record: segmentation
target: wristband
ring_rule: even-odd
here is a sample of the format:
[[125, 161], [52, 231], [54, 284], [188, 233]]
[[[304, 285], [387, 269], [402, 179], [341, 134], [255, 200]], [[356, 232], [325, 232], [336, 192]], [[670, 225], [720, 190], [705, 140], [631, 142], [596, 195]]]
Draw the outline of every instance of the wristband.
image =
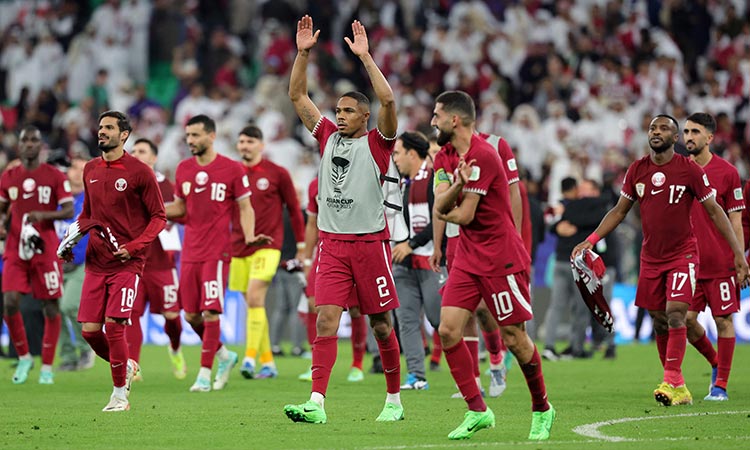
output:
[[310, 267], [312, 264], [312, 259], [306, 258], [308, 259], [304, 259], [303, 264], [304, 267]]
[[592, 246], [595, 246], [601, 239], [599, 235], [595, 232], [592, 232], [586, 239], [586, 241], [592, 244]]
[[297, 242], [297, 244], [296, 245], [298, 250], [302, 250], [306, 247], [305, 242]]

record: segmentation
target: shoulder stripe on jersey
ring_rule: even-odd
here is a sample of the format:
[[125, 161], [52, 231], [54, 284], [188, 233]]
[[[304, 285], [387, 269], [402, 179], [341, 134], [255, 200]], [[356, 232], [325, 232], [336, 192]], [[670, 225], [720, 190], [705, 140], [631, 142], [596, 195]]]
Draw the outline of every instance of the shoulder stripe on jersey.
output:
[[481, 195], [485, 195], [487, 194], [487, 190], [484, 190], [476, 188], [465, 188], [464, 187], [463, 192], [468, 193], [475, 193]]
[[249, 198], [252, 194], [252, 192], [248, 191], [247, 193], [240, 196], [235, 199], [237, 201], [244, 200], [242, 199]]
[[321, 117], [319, 119], [311, 132], [312, 135], [315, 135], [320, 125], [324, 119], [324, 116], [321, 115]]
[[709, 194], [704, 197], [700, 199], [699, 198], [699, 202], [703, 203], [704, 202], [715, 195], [713, 191], [713, 189]]
[[397, 135], [395, 135], [392, 137], [388, 137], [384, 136], [382, 132], [378, 129], [377, 131], [378, 133], [384, 140], [391, 141], [395, 140], [397, 137]]
[[635, 199], [631, 197], [631, 196], [627, 194], [623, 191], [622, 192], [621, 190], [620, 195], [631, 201], [635, 201]]

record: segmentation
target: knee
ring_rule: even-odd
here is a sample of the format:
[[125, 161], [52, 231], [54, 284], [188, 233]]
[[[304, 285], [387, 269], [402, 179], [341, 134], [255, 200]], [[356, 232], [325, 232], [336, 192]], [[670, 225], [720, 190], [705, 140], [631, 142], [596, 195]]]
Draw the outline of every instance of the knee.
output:
[[173, 320], [179, 318], [179, 314], [178, 312], [170, 311], [165, 311], [164, 310], [163, 315], [166, 320]]
[[717, 328], [717, 332], [720, 337], [727, 337], [733, 335], [734, 331], [734, 328], [731, 316], [727, 317], [715, 317], [715, 321]]
[[57, 301], [50, 301], [45, 303], [43, 309], [43, 313], [46, 318], [54, 318], [60, 314], [60, 309]]
[[197, 326], [201, 324], [203, 321], [202, 315], [194, 313], [189, 313], [185, 312], [185, 318], [188, 323], [193, 326]]
[[246, 302], [249, 307], [257, 308], [258, 307], [265, 307], [265, 296], [253, 291], [249, 291], [246, 295]]
[[371, 326], [376, 339], [381, 341], [386, 339], [390, 336], [391, 332], [391, 325], [384, 321], [380, 321], [372, 323], [371, 322]]
[[679, 328], [685, 326], [686, 322], [685, 315], [681, 313], [677, 312], [670, 312], [667, 318], [668, 328]]
[[318, 336], [335, 336], [338, 330], [339, 317], [335, 317], [329, 312], [319, 311], [316, 323], [316, 330]]
[[438, 330], [441, 340], [442, 345], [444, 349], [449, 348], [457, 344], [462, 338], [462, 327], [448, 322], [444, 320], [440, 323]]

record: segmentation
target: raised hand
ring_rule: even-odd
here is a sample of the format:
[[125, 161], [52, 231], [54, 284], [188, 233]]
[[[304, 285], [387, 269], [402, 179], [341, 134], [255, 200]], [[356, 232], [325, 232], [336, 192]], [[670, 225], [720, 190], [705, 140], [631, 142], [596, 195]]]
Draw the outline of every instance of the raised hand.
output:
[[465, 160], [461, 159], [456, 170], [454, 179], [462, 186], [466, 184], [470, 179], [473, 169], [474, 160], [467, 162]]
[[297, 25], [296, 42], [298, 50], [308, 50], [316, 44], [320, 31], [319, 29], [313, 33], [313, 23], [312, 19], [309, 15], [305, 15], [299, 20]]
[[369, 44], [365, 28], [360, 21], [356, 20], [352, 23], [353, 43], [348, 37], [344, 37], [352, 52], [357, 56], [361, 56], [369, 52]]

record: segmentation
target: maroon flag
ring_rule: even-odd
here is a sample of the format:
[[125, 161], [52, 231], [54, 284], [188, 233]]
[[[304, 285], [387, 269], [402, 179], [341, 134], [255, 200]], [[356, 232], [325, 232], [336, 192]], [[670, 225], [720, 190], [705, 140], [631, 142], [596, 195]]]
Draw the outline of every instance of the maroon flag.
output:
[[99, 222], [91, 219], [79, 219], [70, 224], [65, 236], [61, 242], [57, 250], [57, 256], [66, 261], [71, 261], [73, 256], [72, 251], [73, 247], [88, 233], [93, 231], [96, 234], [106, 243], [112, 252], [116, 252], [119, 248], [116, 240], [109, 229]]
[[614, 329], [614, 323], [609, 306], [603, 294], [603, 288], [601, 280], [606, 272], [606, 268], [599, 255], [592, 251], [587, 249], [582, 251], [575, 259], [571, 259], [571, 266], [574, 279], [585, 303], [596, 319], [608, 332], [612, 333]]

